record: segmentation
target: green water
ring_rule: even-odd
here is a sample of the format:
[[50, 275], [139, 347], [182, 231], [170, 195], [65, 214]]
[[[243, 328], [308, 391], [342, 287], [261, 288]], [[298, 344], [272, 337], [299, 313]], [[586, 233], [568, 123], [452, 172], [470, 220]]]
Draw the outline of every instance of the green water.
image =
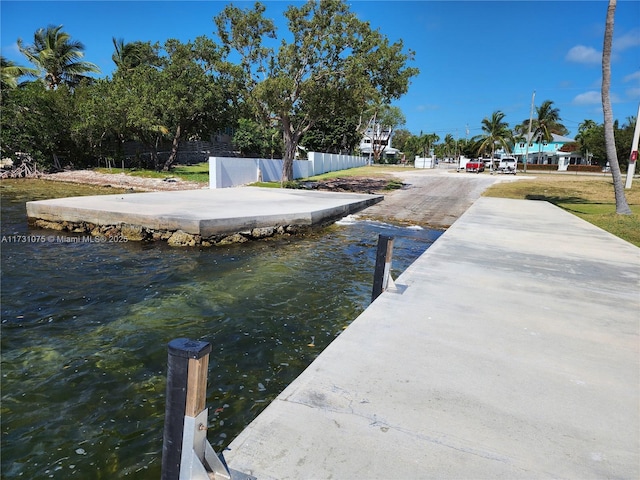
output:
[[378, 234], [395, 235], [394, 276], [400, 273], [438, 237], [442, 232], [410, 229], [369, 222], [343, 222], [303, 237], [289, 237], [217, 248], [171, 248], [166, 245], [131, 242], [114, 244], [8, 241], [13, 235], [49, 236], [53, 233], [27, 227], [25, 201], [57, 196], [110, 193], [114, 190], [56, 185], [39, 181], [3, 181], [0, 185], [2, 195], [1, 292], [2, 478], [158, 478], [160, 474], [168, 341], [184, 337], [212, 342], [208, 381], [209, 441], [219, 452], [342, 331], [369, 304]]

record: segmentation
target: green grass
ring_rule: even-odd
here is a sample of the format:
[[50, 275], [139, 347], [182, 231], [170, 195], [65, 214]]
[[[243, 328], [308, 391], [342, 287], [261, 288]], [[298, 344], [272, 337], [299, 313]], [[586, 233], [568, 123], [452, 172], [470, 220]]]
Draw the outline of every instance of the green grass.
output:
[[625, 196], [632, 211], [631, 215], [616, 215], [615, 198], [611, 177], [569, 176], [558, 175], [550, 176], [545, 175], [518, 181], [495, 184], [485, 192], [484, 196], [547, 201], [635, 245], [640, 247], [640, 181], [635, 180], [631, 189], [625, 190]]
[[100, 173], [108, 173], [123, 172], [128, 175], [145, 178], [158, 178], [160, 179], [176, 177], [186, 181], [205, 183], [209, 183], [209, 165], [207, 161], [196, 165], [178, 165], [169, 172], [158, 171], [147, 169], [116, 169], [98, 168], [94, 170]]

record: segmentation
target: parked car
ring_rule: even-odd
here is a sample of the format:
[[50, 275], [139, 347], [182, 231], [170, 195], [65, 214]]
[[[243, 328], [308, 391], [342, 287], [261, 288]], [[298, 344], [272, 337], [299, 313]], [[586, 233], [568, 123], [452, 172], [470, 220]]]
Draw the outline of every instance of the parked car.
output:
[[466, 171], [469, 172], [473, 172], [477, 173], [482, 172], [485, 170], [484, 162], [481, 160], [476, 159], [471, 161], [467, 162], [466, 167]]

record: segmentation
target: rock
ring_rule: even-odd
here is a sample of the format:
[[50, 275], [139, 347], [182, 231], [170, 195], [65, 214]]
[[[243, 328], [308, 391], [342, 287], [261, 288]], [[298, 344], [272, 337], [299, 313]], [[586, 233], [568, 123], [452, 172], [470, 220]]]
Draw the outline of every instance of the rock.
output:
[[123, 224], [121, 227], [121, 232], [122, 236], [132, 241], [141, 241], [146, 239], [147, 233], [143, 227], [139, 225]]
[[243, 243], [248, 241], [248, 239], [244, 236], [238, 233], [236, 233], [236, 234], [224, 237], [218, 243], [218, 245], [224, 245], [238, 243]]
[[178, 230], [171, 235], [167, 241], [168, 245], [173, 246], [196, 246], [196, 240], [194, 236], [185, 232], [181, 230]]
[[39, 219], [35, 221], [35, 225], [39, 227], [44, 229], [48, 229], [60, 231], [64, 230], [64, 226], [61, 224], [57, 222], [52, 222], [44, 220]]
[[274, 227], [263, 227], [259, 228], [256, 228], [252, 229], [250, 234], [252, 238], [258, 239], [265, 238], [273, 236], [275, 231]]

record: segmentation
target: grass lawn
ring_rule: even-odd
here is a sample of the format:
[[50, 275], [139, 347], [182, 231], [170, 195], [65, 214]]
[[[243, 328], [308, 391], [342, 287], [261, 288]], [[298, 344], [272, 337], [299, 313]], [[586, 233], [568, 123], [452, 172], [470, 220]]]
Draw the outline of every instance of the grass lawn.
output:
[[506, 182], [493, 185], [483, 194], [486, 196], [547, 201], [635, 245], [640, 247], [640, 179], [634, 179], [631, 189], [625, 190], [625, 195], [633, 213], [629, 215], [619, 215], [615, 213], [615, 197], [613, 187], [613, 182], [610, 176], [582, 176], [551, 174], [543, 174], [537, 172], [533, 174], [519, 174], [519, 180], [512, 182]]
[[161, 179], [174, 177], [178, 177], [186, 181], [205, 183], [209, 183], [209, 165], [207, 161], [196, 165], [178, 165], [169, 172], [141, 169], [115, 169], [99, 168], [94, 170], [100, 173], [106, 173], [123, 172], [128, 175], [146, 178], [159, 178]]

